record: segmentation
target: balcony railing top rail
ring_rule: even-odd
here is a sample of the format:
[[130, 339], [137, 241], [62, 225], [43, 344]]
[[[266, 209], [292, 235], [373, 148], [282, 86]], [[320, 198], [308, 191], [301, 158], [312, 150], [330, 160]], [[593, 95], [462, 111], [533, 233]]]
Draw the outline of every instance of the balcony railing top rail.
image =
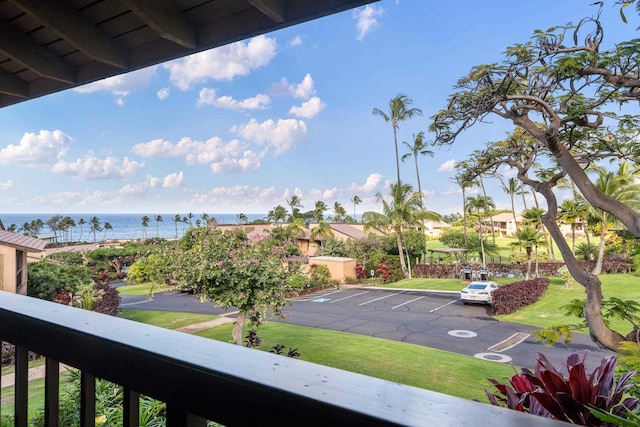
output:
[[398, 425], [471, 426], [490, 425], [494, 427], [563, 425], [554, 421], [480, 403], [256, 350], [44, 301], [0, 291], [0, 339], [122, 386], [126, 389], [150, 396], [188, 413], [228, 425]]

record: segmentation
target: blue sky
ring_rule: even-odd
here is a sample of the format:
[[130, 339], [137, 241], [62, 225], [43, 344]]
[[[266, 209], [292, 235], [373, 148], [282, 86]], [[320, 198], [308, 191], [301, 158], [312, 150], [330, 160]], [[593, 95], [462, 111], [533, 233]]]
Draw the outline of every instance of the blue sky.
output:
[[[475, 65], [498, 61], [507, 45], [526, 42], [535, 29], [575, 22], [598, 11], [591, 1], [475, 1], [439, 2], [412, 0], [384, 1], [125, 75], [0, 109], [0, 213], [265, 213], [297, 193], [306, 212], [320, 199], [330, 206], [337, 202], [353, 213], [352, 196], [357, 195], [363, 200], [356, 212], [381, 209], [375, 201], [376, 192], [388, 193], [388, 184], [396, 179], [392, 126], [371, 113], [374, 107], [387, 111], [390, 98], [406, 93], [425, 114], [400, 124], [399, 135], [401, 155], [408, 151], [401, 141], [411, 141], [414, 133], [428, 130], [429, 117], [443, 107], [454, 83]], [[419, 159], [426, 208], [443, 214], [462, 211], [461, 193], [451, 181], [453, 165], [487, 142], [501, 139], [513, 128], [498, 118], [464, 133], [455, 145]], [[603, 11], [606, 43], [637, 37], [638, 16], [628, 7], [628, 25], [620, 20], [619, 7], [608, 1]], [[509, 197], [500, 190], [499, 180], [487, 180], [487, 186], [498, 208], [510, 208]], [[413, 161], [401, 164], [401, 179], [417, 187]]]

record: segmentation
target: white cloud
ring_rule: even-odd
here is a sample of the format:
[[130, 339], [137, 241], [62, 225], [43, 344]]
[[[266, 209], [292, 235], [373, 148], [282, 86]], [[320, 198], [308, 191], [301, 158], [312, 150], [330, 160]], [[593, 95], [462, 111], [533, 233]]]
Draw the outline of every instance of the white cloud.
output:
[[193, 83], [203, 82], [209, 79], [220, 80], [233, 80], [234, 77], [247, 75], [253, 70], [266, 65], [275, 57], [277, 48], [275, 39], [262, 35], [253, 38], [248, 41], [243, 41], [234, 43], [191, 55], [168, 63], [163, 66], [169, 71], [171, 82], [182, 90], [188, 90]]
[[333, 199], [336, 195], [338, 193], [338, 189], [335, 187], [334, 187], [330, 189], [325, 189], [322, 193], [322, 197], [325, 199]]
[[147, 86], [156, 73], [156, 66], [152, 66], [125, 74], [115, 76], [84, 85], [73, 89], [74, 91], [85, 94], [100, 91], [106, 91], [121, 97], [126, 97], [132, 92], [140, 90]]
[[271, 92], [275, 95], [283, 96], [284, 95], [290, 95], [302, 99], [307, 99], [315, 93], [313, 77], [307, 72], [301, 83], [297, 84], [289, 83], [287, 79], [283, 77], [279, 83], [275, 84], [271, 87]]
[[163, 188], [170, 188], [174, 189], [179, 187], [183, 184], [184, 180], [184, 175], [183, 171], [178, 172], [180, 173], [173, 173], [166, 176], [165, 177], [163, 181]]
[[165, 99], [169, 96], [170, 92], [170, 88], [168, 87], [164, 87], [157, 91], [157, 96], [160, 100], [164, 100]]
[[362, 193], [369, 194], [374, 193], [378, 191], [380, 186], [384, 179], [382, 175], [378, 173], [371, 173], [366, 179], [364, 184], [360, 185], [356, 183], [352, 183], [347, 192], [354, 193]]
[[28, 132], [24, 134], [18, 145], [11, 144], [0, 150], [0, 164], [5, 163], [20, 163], [34, 166], [41, 164], [48, 164], [54, 159], [60, 159], [68, 150], [68, 145], [73, 141], [71, 137], [58, 130], [50, 131], [46, 130], [42, 130], [37, 134]]
[[291, 107], [289, 113], [295, 116], [299, 117], [308, 118], [312, 118], [319, 114], [326, 106], [318, 97], [314, 97], [309, 100], [305, 102], [299, 107], [295, 106]]
[[288, 42], [288, 46], [291, 47], [298, 46], [302, 44], [302, 38], [299, 36], [295, 36], [293, 39]]
[[500, 177], [504, 180], [508, 180], [509, 178], [513, 178], [517, 177], [518, 170], [517, 169], [507, 165], [503, 165], [499, 170], [498, 173]]
[[273, 207], [276, 202], [278, 195], [276, 194], [275, 187], [262, 188], [258, 186], [240, 185], [228, 187], [216, 187], [206, 192], [200, 192], [195, 194], [192, 199], [194, 203], [208, 206], [215, 205], [219, 210], [229, 209], [238, 210], [238, 206], [242, 206], [245, 212], [258, 211], [265, 211], [269, 207]]
[[134, 176], [138, 170], [144, 166], [144, 164], [125, 157], [122, 161], [117, 158], [112, 156], [108, 156], [104, 159], [100, 159], [89, 153], [88, 155], [73, 162], [65, 162], [60, 160], [53, 165], [51, 171], [55, 173], [60, 173], [71, 176], [78, 179], [121, 179], [130, 178]]
[[115, 99], [115, 101], [118, 106], [123, 106], [125, 102], [123, 98], [119, 97]]
[[213, 137], [204, 142], [193, 140], [188, 137], [184, 137], [176, 144], [160, 139], [153, 140], [147, 143], [136, 144], [132, 149], [135, 154], [145, 157], [155, 157], [155, 156], [172, 158], [177, 157], [183, 157], [187, 165], [204, 164], [210, 164], [211, 170], [216, 173], [233, 172], [252, 170], [257, 170], [260, 166], [260, 160], [265, 156], [266, 150], [259, 153], [246, 149], [246, 145], [237, 139], [225, 143], [218, 137]]
[[5, 182], [0, 182], [0, 191], [4, 191], [13, 188], [14, 182], [14, 181], [10, 179]]
[[451, 160], [448, 160], [443, 163], [438, 167], [437, 172], [450, 172], [454, 170], [455, 170], [456, 162], [454, 159], [449, 159]]
[[378, 25], [377, 17], [381, 16], [383, 12], [382, 7], [378, 7], [374, 5], [368, 5], [361, 9], [358, 9], [353, 12], [353, 17], [356, 22], [356, 26], [358, 34], [356, 35], [357, 40], [363, 40], [364, 37]]
[[270, 119], [259, 124], [253, 117], [248, 124], [232, 127], [231, 131], [236, 132], [245, 139], [261, 144], [267, 144], [274, 148], [274, 154], [279, 155], [293, 148], [296, 142], [304, 137], [307, 131], [306, 122], [293, 119], [279, 119], [277, 123]]
[[225, 96], [217, 97], [216, 89], [204, 88], [199, 91], [199, 97], [197, 103], [198, 106], [207, 105], [212, 105], [220, 108], [238, 111], [261, 109], [264, 109], [270, 103], [270, 99], [267, 95], [259, 94], [254, 97], [245, 99], [240, 101], [236, 100], [229, 96]]

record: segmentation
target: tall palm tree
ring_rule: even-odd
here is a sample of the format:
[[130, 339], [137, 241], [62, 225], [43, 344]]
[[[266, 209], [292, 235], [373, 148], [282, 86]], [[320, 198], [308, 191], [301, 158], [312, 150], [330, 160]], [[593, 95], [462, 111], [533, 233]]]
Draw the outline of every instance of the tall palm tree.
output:
[[538, 277], [538, 259], [537, 248], [540, 246], [547, 246], [546, 238], [543, 232], [531, 225], [524, 226], [515, 233], [515, 237], [519, 240], [511, 244], [513, 245], [525, 249], [527, 256], [527, 270], [525, 280], [529, 280], [531, 273], [531, 260], [533, 249], [535, 247], [536, 261], [536, 277]]
[[274, 209], [269, 211], [267, 216], [267, 220], [270, 222], [274, 222], [276, 224], [274, 225], [279, 225], [281, 221], [282, 223], [285, 222], [287, 213], [286, 209], [282, 206], [281, 205], [277, 205]]
[[[618, 170], [614, 172], [601, 169], [597, 169], [598, 175], [596, 186], [599, 190], [611, 197], [635, 209], [640, 209], [640, 184], [637, 183], [637, 171], [631, 168], [628, 162], [623, 162], [618, 165]], [[606, 239], [610, 227], [617, 222], [615, 217], [607, 212], [589, 205], [589, 214], [592, 220], [595, 220], [600, 227], [600, 239], [597, 262], [591, 274], [597, 275], [601, 273]]]
[[237, 224], [247, 224], [249, 221], [247, 216], [243, 213], [240, 213], [236, 215], [236, 220]]
[[558, 220], [565, 224], [569, 224], [571, 226], [572, 244], [572, 251], [575, 255], [576, 234], [575, 231], [575, 223], [582, 218], [583, 214], [583, 209], [581, 205], [577, 200], [573, 199], [565, 199], [561, 204], [558, 209]]
[[159, 222], [162, 222], [163, 220], [162, 216], [160, 215], [156, 215], [154, 218], [156, 222], [157, 236], [158, 238], [159, 236]]
[[334, 222], [339, 223], [343, 222], [346, 214], [346, 210], [345, 209], [341, 204], [340, 202], [336, 201], [333, 208], [334, 214]]
[[175, 233], [175, 238], [178, 238], [178, 229], [177, 225], [179, 221], [180, 223], [182, 220], [181, 216], [179, 214], [175, 214], [175, 215], [172, 219], [173, 223], [174, 221]]
[[94, 242], [96, 242], [96, 232], [101, 231], [102, 231], [102, 226], [100, 221], [98, 217], [96, 216], [92, 216], [89, 221], [90, 231], [93, 234], [94, 238]]
[[83, 227], [83, 225], [87, 223], [86, 222], [83, 218], [80, 218], [78, 224], [80, 227], [80, 232], [79, 241], [83, 240], [82, 239]]
[[291, 221], [295, 220], [296, 216], [296, 213], [300, 210], [298, 209], [304, 207], [301, 203], [300, 196], [293, 194], [290, 199], [286, 200], [287, 204], [290, 206], [291, 210], [291, 216], [292, 220]]
[[512, 177], [508, 179], [506, 183], [500, 178], [501, 186], [503, 191], [510, 196], [511, 205], [512, 209], [512, 213], [514, 221], [514, 225], [517, 232], [518, 228], [514, 200], [514, 196], [520, 192], [522, 187], [520, 183], [517, 179]]
[[357, 195], [353, 195], [355, 196], [351, 199], [350, 200], [354, 207], [354, 214], [353, 219], [356, 223], [357, 222], [356, 217], [356, 206], [362, 202], [361, 198]]
[[148, 228], [150, 219], [149, 217], [145, 215], [141, 219], [142, 232], [143, 238], [147, 238], [146, 229]]
[[483, 196], [477, 195], [479, 196], [472, 196], [467, 198], [466, 205], [467, 209], [469, 213], [475, 212], [478, 220], [479, 240], [480, 238], [482, 264], [483, 268], [486, 268], [486, 264], [485, 253], [483, 243], [482, 226], [482, 218], [487, 215], [490, 208], [495, 208], [495, 205], [490, 197]]
[[459, 172], [455, 176], [452, 181], [460, 185], [463, 203], [463, 233], [465, 248], [468, 244], [467, 228], [467, 216], [468, 210], [467, 206], [466, 189], [472, 187], [474, 184], [472, 180], [468, 180], [463, 173]]
[[328, 208], [325, 202], [321, 201], [316, 201], [315, 206], [313, 213], [313, 216], [314, 220], [320, 222], [324, 217], [324, 213]]
[[422, 110], [415, 108], [410, 108], [414, 101], [407, 96], [402, 94], [399, 94], [390, 100], [388, 113], [378, 108], [374, 108], [372, 111], [373, 115], [381, 116], [386, 122], [391, 122], [393, 128], [395, 151], [397, 174], [397, 183], [400, 184], [400, 178], [399, 155], [397, 137], [398, 122], [411, 118], [414, 116], [422, 116]]
[[[487, 194], [482, 175], [477, 176], [477, 182], [481, 189], [484, 197], [486, 201], [485, 208], [485, 214], [487, 214], [488, 209], [494, 210], [496, 207], [491, 198], [487, 196]], [[495, 235], [495, 227], [493, 219], [493, 215], [491, 212], [490, 219], [490, 223], [492, 239], [494, 245], [496, 244]]]
[[103, 236], [103, 240], [106, 240], [106, 234], [108, 230], [112, 230], [113, 229], [112, 225], [108, 222], [105, 222], [103, 226], [104, 233]]
[[391, 228], [396, 234], [396, 241], [400, 258], [401, 267], [405, 277], [408, 277], [409, 272], [404, 258], [403, 235], [403, 230], [408, 227], [412, 227], [421, 226], [423, 220], [428, 219], [438, 220], [440, 216], [437, 213], [421, 209], [420, 194], [413, 191], [411, 184], [399, 183], [390, 185], [390, 200], [386, 201], [379, 191], [376, 195], [376, 200], [382, 204], [382, 213], [371, 211], [363, 212], [363, 220], [366, 229], [373, 227]]
[[421, 188], [421, 184], [419, 171], [418, 164], [418, 155], [427, 155], [432, 157], [434, 156], [434, 152], [426, 148], [427, 144], [424, 140], [424, 132], [420, 131], [419, 133], [413, 135], [413, 144], [410, 144], [403, 140], [403, 144], [407, 146], [409, 150], [409, 152], [405, 154], [401, 158], [403, 162], [408, 158], [412, 156], [414, 157], [416, 174], [418, 186], [418, 190], [421, 196], [421, 207], [423, 207], [423, 193]]

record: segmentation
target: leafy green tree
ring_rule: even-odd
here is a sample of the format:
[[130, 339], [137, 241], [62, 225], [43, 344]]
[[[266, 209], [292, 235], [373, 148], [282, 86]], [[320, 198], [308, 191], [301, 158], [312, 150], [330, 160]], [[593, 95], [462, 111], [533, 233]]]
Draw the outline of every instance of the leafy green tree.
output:
[[[437, 144], [452, 144], [461, 132], [477, 123], [490, 121], [492, 117], [502, 118], [512, 123], [530, 139], [518, 147], [508, 143], [492, 149], [502, 149], [497, 157], [502, 161], [519, 164], [518, 178], [546, 198], [548, 211], [544, 217], [545, 225], [556, 243], [571, 274], [587, 291], [585, 314], [592, 339], [605, 347], [616, 350], [624, 337], [606, 326], [601, 313], [602, 294], [600, 280], [577, 263], [557, 224], [557, 203], [552, 188], [565, 173], [571, 179], [590, 204], [615, 216], [636, 236], [640, 236], [640, 212], [599, 190], [585, 171], [587, 164], [603, 159], [640, 157], [640, 148], [637, 139], [638, 118], [633, 110], [625, 110], [627, 103], [639, 100], [637, 65], [640, 61], [640, 39], [615, 43], [614, 49], [604, 49], [604, 28], [596, 17], [583, 19], [576, 25], [559, 26], [536, 31], [531, 41], [507, 47], [503, 61], [475, 66], [468, 75], [460, 78], [444, 109], [435, 114], [430, 129], [435, 132]], [[557, 166], [558, 174], [551, 179], [541, 180], [527, 174], [535, 155], [544, 155]], [[512, 150], [514, 157], [507, 157], [506, 149]], [[492, 162], [488, 156], [483, 156], [485, 162]], [[479, 164], [483, 170], [488, 165]]]
[[434, 212], [428, 211], [421, 209], [420, 193], [414, 191], [410, 184], [399, 183], [390, 185], [390, 201], [385, 200], [381, 193], [376, 194], [377, 201], [382, 204], [382, 213], [371, 211], [363, 212], [363, 221], [365, 224], [365, 230], [374, 227], [386, 229], [389, 228], [395, 232], [397, 237], [397, 246], [400, 257], [401, 270], [404, 276], [408, 278], [409, 272], [404, 257], [403, 232], [405, 228], [418, 227], [422, 225], [422, 220], [431, 219], [435, 220], [439, 219], [439, 215]]
[[399, 155], [397, 135], [398, 123], [411, 118], [414, 116], [422, 116], [422, 110], [415, 108], [410, 108], [414, 101], [407, 96], [402, 94], [400, 94], [390, 100], [389, 105], [389, 110], [386, 112], [378, 108], [374, 108], [372, 112], [374, 115], [382, 117], [387, 122], [391, 122], [394, 136], [395, 152], [397, 175], [397, 182], [399, 185], [401, 181], [400, 176]]
[[422, 191], [418, 163], [418, 156], [423, 155], [423, 156], [427, 155], [433, 158], [434, 152], [427, 149], [427, 144], [424, 140], [424, 132], [420, 131], [419, 133], [413, 135], [413, 143], [411, 144], [405, 141], [402, 142], [409, 150], [409, 152], [403, 155], [401, 158], [403, 162], [410, 157], [414, 158], [416, 174], [418, 186], [418, 190], [421, 195], [421, 209], [423, 206], [423, 201], [424, 195]]
[[258, 326], [267, 320], [267, 315], [280, 315], [286, 303], [287, 283], [289, 273], [285, 266], [286, 254], [283, 247], [270, 244], [268, 239], [251, 243], [242, 229], [238, 229], [224, 233], [219, 229], [211, 227], [190, 228], [176, 248], [162, 252], [157, 263], [159, 277], [180, 285], [191, 287], [202, 298], [208, 298], [217, 306], [224, 308], [236, 307], [239, 311], [232, 334], [235, 344], [242, 345], [243, 339], [243, 327], [248, 318], [254, 325]]
[[45, 222], [46, 226], [54, 233], [54, 238], [57, 243], [58, 241], [58, 233], [60, 230], [60, 223], [62, 220], [62, 215], [56, 214], [50, 218]]

